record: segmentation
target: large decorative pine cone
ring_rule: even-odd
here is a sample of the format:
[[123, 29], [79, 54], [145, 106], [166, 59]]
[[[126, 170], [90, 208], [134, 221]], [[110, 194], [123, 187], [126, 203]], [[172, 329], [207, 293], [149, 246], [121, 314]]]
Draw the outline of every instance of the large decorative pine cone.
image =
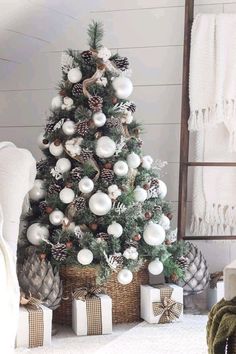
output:
[[45, 130], [46, 134], [50, 134], [54, 131], [53, 130], [55, 123], [53, 122], [48, 122], [46, 125]]
[[76, 210], [77, 211], [83, 211], [86, 207], [86, 203], [85, 198], [81, 197], [76, 198], [73, 202], [73, 206]]
[[48, 169], [49, 165], [47, 160], [42, 160], [44, 159], [37, 161], [36, 166], [37, 172], [43, 172]]
[[101, 172], [101, 176], [100, 174], [102, 180], [108, 184], [112, 184], [114, 178], [114, 174], [113, 170], [108, 169], [104, 168], [103, 168]]
[[86, 120], [81, 122], [77, 125], [77, 131], [79, 134], [80, 135], [83, 137], [89, 132], [89, 122], [90, 121]]
[[134, 102], [130, 102], [127, 108], [127, 110], [132, 112], [133, 114], [136, 110], [136, 106]]
[[97, 234], [96, 237], [106, 241], [109, 240], [110, 236], [108, 233], [104, 232], [101, 232]]
[[67, 256], [67, 249], [65, 244], [61, 243], [56, 243], [58, 244], [53, 245], [51, 249], [51, 252], [53, 257], [56, 261], [61, 262], [65, 260]]
[[202, 292], [207, 286], [209, 282], [209, 273], [207, 263], [200, 250], [196, 246], [189, 242], [187, 242], [189, 249], [188, 254], [184, 257], [188, 259], [188, 265], [185, 271], [184, 279], [179, 281], [178, 283], [183, 289], [185, 295], [188, 295]]
[[57, 184], [53, 184], [49, 186], [48, 189], [48, 194], [50, 195], [55, 194], [60, 192], [62, 188], [61, 187], [61, 186]]
[[93, 96], [88, 99], [88, 103], [89, 107], [92, 111], [97, 112], [101, 110], [102, 109], [103, 101], [102, 97], [96, 95], [94, 96]]
[[91, 150], [87, 149], [82, 149], [81, 153], [80, 154], [81, 161], [84, 163], [85, 162], [91, 159], [93, 154]]
[[114, 58], [113, 60], [117, 68], [123, 71], [127, 70], [129, 67], [129, 62], [127, 57], [116, 57], [118, 58]]
[[72, 169], [70, 173], [72, 180], [79, 181], [81, 180], [82, 176], [81, 177], [81, 172], [82, 172], [80, 167], [74, 167], [76, 168]]
[[77, 83], [73, 86], [72, 90], [72, 94], [73, 96], [78, 98], [79, 97], [83, 94], [83, 84], [81, 83]]
[[81, 53], [81, 56], [86, 64], [90, 64], [91, 63], [92, 55], [92, 51], [88, 50], [84, 51]]
[[26, 294], [30, 292], [32, 296], [40, 299], [44, 305], [54, 310], [58, 307], [60, 303], [62, 295], [62, 286], [59, 275], [58, 271], [53, 269], [51, 264], [46, 260], [41, 261], [35, 251], [31, 251], [29, 256], [25, 259], [23, 264], [18, 265], [18, 276], [19, 284], [22, 289]]

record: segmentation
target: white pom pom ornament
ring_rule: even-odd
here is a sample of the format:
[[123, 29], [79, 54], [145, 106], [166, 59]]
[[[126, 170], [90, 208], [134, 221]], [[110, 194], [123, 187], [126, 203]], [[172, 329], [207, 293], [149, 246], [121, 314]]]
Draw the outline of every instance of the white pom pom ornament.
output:
[[139, 186], [137, 186], [134, 190], [134, 198], [136, 202], [144, 202], [147, 198], [147, 191], [143, 188]]
[[45, 239], [47, 240], [49, 236], [49, 232], [47, 228], [47, 227], [44, 226], [39, 224], [40, 223], [35, 223], [31, 225], [30, 225], [27, 231], [27, 237], [30, 243], [36, 246], [39, 246], [41, 242]]
[[78, 67], [74, 68], [73, 67], [70, 71], [69, 69], [68, 75], [68, 79], [71, 83], [75, 83], [79, 82], [82, 78], [82, 74], [80, 68]]
[[62, 156], [63, 151], [63, 147], [61, 143], [60, 144], [56, 144], [56, 146], [54, 142], [52, 142], [49, 147], [49, 150], [52, 155], [56, 157], [60, 156], [61, 154]]
[[64, 187], [66, 188], [64, 188], [60, 191], [59, 196], [60, 200], [64, 203], [67, 204], [71, 203], [74, 199], [75, 198], [75, 194], [73, 190], [70, 188]]
[[158, 275], [162, 273], [164, 266], [163, 268], [163, 263], [158, 259], [160, 258], [156, 258], [156, 259], [150, 262], [148, 266], [148, 269], [150, 273], [154, 275]]
[[133, 152], [131, 153], [127, 156], [127, 161], [129, 168], [133, 168], [134, 169], [138, 167], [140, 165], [141, 161], [140, 156]]
[[30, 190], [29, 195], [30, 199], [34, 201], [38, 201], [43, 199], [44, 198], [46, 193], [44, 187], [44, 181], [40, 179], [36, 179], [34, 182], [33, 188]]
[[95, 194], [90, 197], [89, 202], [89, 207], [93, 214], [100, 216], [105, 215], [109, 212], [112, 206], [112, 204], [111, 200], [108, 195], [100, 191], [97, 191]]
[[161, 180], [158, 180], [159, 184], [159, 188], [158, 186], [159, 192], [159, 196], [162, 200], [163, 199], [166, 197], [167, 193], [167, 187], [165, 183]]
[[165, 231], [161, 225], [154, 223], [151, 221], [145, 226], [143, 236], [144, 241], [149, 245], [154, 246], [156, 246], [162, 244], [165, 239]]
[[77, 255], [77, 259], [80, 264], [84, 265], [88, 265], [92, 263], [93, 259], [93, 253], [88, 249], [83, 249], [79, 251]]
[[62, 103], [62, 97], [59, 95], [58, 95], [54, 97], [51, 102], [51, 107], [53, 111], [57, 110], [61, 107]]
[[69, 120], [67, 120], [62, 126], [62, 131], [63, 131], [65, 135], [69, 136], [74, 134], [76, 129], [75, 123], [73, 121]]
[[104, 113], [102, 112], [98, 112], [94, 114], [93, 117], [93, 121], [96, 127], [102, 127], [106, 122], [106, 117]]
[[65, 158], [61, 158], [57, 161], [56, 166], [57, 170], [62, 173], [65, 173], [70, 171], [71, 167], [71, 163], [69, 159]]
[[53, 225], [57, 226], [61, 224], [62, 224], [64, 216], [63, 212], [62, 212], [59, 210], [55, 210], [51, 212], [49, 216], [49, 220]]
[[123, 231], [123, 229], [122, 225], [114, 221], [113, 223], [108, 226], [107, 230], [108, 234], [112, 235], [113, 237], [118, 238], [122, 235]]
[[133, 279], [133, 275], [131, 271], [125, 268], [121, 270], [120, 270], [117, 276], [117, 279], [120, 284], [125, 285], [129, 284]]
[[164, 214], [162, 214], [160, 219], [159, 221], [159, 225], [161, 225], [164, 229], [165, 230], [169, 230], [170, 226], [170, 219]]
[[96, 155], [101, 158], [108, 158], [114, 155], [114, 154], [116, 150], [116, 145], [114, 141], [110, 138], [107, 136], [103, 136], [97, 140], [96, 151]]
[[124, 99], [128, 98], [131, 94], [133, 90], [133, 85], [130, 79], [126, 77], [122, 77], [122, 76], [114, 79], [112, 85], [115, 91], [116, 96], [120, 99]]
[[86, 176], [87, 177], [84, 177], [80, 180], [79, 185], [79, 190], [83, 193], [88, 193], [92, 192], [93, 188], [94, 188], [94, 184], [92, 180]]
[[137, 249], [135, 247], [131, 246], [125, 250], [123, 254], [123, 256], [127, 259], [135, 260], [137, 259], [139, 254], [138, 253]]
[[152, 163], [153, 165], [153, 160], [151, 156], [149, 155], [145, 155], [147, 156], [143, 156], [142, 159], [142, 167], [148, 170], [151, 169]]
[[128, 166], [126, 162], [124, 161], [118, 161], [114, 164], [113, 168], [114, 172], [116, 175], [121, 177], [127, 175], [128, 171]]

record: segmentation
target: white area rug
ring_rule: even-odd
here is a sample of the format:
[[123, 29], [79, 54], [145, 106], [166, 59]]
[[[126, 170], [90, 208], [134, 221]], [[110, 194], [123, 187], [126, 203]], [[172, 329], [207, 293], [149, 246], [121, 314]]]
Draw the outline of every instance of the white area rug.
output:
[[70, 328], [62, 328], [59, 332], [53, 339], [51, 347], [47, 347], [31, 349], [17, 349], [15, 353], [40, 354], [207, 354], [205, 329], [207, 320], [207, 316], [191, 315], [184, 315], [183, 321], [178, 323], [159, 325], [152, 325], [145, 322], [136, 325], [134, 324], [114, 326], [114, 330], [113, 335], [81, 337], [76, 337], [73, 333]]

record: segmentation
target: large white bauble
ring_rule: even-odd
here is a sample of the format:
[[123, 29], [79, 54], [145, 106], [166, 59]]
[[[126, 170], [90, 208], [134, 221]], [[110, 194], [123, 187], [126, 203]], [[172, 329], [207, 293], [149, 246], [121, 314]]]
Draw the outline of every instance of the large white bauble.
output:
[[162, 244], [165, 239], [165, 231], [161, 225], [154, 223], [151, 221], [145, 226], [143, 236], [144, 240], [148, 245], [155, 246]]
[[59, 210], [55, 210], [51, 212], [49, 216], [49, 220], [51, 223], [52, 224], [56, 226], [60, 225], [63, 221], [64, 216], [63, 212], [62, 212]]
[[47, 240], [49, 236], [49, 232], [47, 228], [39, 223], [35, 223], [31, 225], [30, 225], [27, 231], [27, 237], [30, 243], [36, 246], [39, 246], [42, 240], [46, 239]]
[[164, 266], [163, 268], [163, 263], [158, 259], [160, 258], [156, 258], [156, 259], [150, 262], [148, 266], [148, 269], [150, 273], [154, 275], [158, 275], [162, 273]]
[[138, 167], [140, 165], [141, 161], [141, 160], [138, 154], [137, 154], [133, 152], [131, 153], [127, 156], [127, 161], [128, 165], [130, 168], [134, 168], [134, 169]]
[[169, 230], [170, 226], [170, 219], [164, 214], [162, 214], [160, 219], [159, 221], [159, 225], [161, 225], [164, 229], [165, 230]]
[[95, 125], [95, 126], [99, 127], [103, 126], [106, 122], [106, 117], [104, 113], [102, 112], [98, 112], [94, 114], [93, 115], [93, 121]]
[[94, 183], [91, 179], [86, 176], [82, 178], [79, 183], [79, 190], [83, 193], [88, 193], [92, 192], [92, 191], [94, 187]]
[[62, 126], [62, 129], [65, 135], [69, 136], [74, 134], [76, 129], [75, 123], [71, 120], [67, 120]]
[[122, 234], [123, 233], [123, 229], [122, 225], [114, 221], [113, 223], [108, 226], [107, 230], [108, 234], [109, 234], [115, 237], [115, 238], [119, 238]]
[[89, 202], [89, 207], [93, 214], [100, 216], [106, 215], [110, 210], [112, 206], [112, 203], [110, 197], [106, 194], [100, 191], [98, 191], [90, 197]]
[[102, 136], [97, 140], [96, 151], [96, 155], [101, 158], [107, 158], [113, 156], [116, 150], [116, 145], [114, 141], [110, 138], [107, 136]]
[[77, 255], [77, 259], [80, 264], [84, 265], [88, 265], [92, 263], [93, 259], [93, 253], [88, 249], [83, 249], [79, 251]]
[[74, 68], [73, 67], [70, 71], [69, 69], [68, 75], [68, 79], [71, 83], [75, 83], [79, 82], [82, 78], [82, 74], [80, 68], [78, 67]]
[[56, 165], [56, 169], [57, 168], [59, 172], [64, 173], [69, 172], [71, 168], [71, 163], [69, 159], [65, 158], [61, 158], [57, 161]]
[[124, 99], [128, 98], [131, 94], [133, 90], [133, 85], [130, 79], [126, 77], [118, 77], [114, 79], [112, 84], [115, 91], [116, 96], [120, 99]]
[[44, 132], [41, 132], [40, 135], [39, 135], [37, 140], [39, 148], [42, 150], [44, 150], [48, 148], [49, 146], [49, 142], [44, 136]]
[[143, 188], [139, 186], [137, 186], [134, 190], [134, 198], [136, 202], [144, 202], [147, 198], [147, 191]]
[[33, 188], [30, 190], [29, 195], [30, 199], [34, 201], [38, 201], [43, 199], [44, 198], [46, 193], [44, 187], [44, 181], [40, 179], [36, 179], [34, 182]]
[[125, 268], [121, 270], [120, 270], [117, 276], [117, 279], [120, 284], [125, 285], [129, 284], [133, 279], [133, 275], [131, 271]]
[[163, 199], [166, 197], [167, 193], [167, 187], [165, 183], [161, 180], [158, 180], [159, 184], [159, 188], [158, 186], [159, 192], [159, 196], [162, 200]]
[[56, 145], [55, 146], [54, 142], [52, 142], [49, 147], [49, 150], [52, 155], [56, 157], [60, 156], [63, 152], [63, 148], [62, 144]]
[[74, 191], [70, 188], [64, 187], [66, 188], [64, 188], [60, 191], [59, 196], [60, 200], [64, 203], [67, 204], [71, 203], [74, 199], [75, 195]]
[[114, 164], [113, 168], [114, 172], [117, 176], [123, 176], [127, 175], [128, 171], [128, 164], [124, 161], [118, 161]]
[[51, 106], [52, 110], [56, 110], [60, 108], [62, 104], [62, 97], [59, 95], [58, 95], [54, 97], [51, 102]]

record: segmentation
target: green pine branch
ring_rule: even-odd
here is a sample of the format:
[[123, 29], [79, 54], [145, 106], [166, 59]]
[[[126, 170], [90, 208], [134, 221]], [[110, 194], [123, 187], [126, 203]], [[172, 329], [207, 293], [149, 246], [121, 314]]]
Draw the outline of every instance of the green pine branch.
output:
[[97, 49], [101, 48], [102, 45], [101, 42], [103, 38], [104, 31], [103, 30], [103, 24], [100, 22], [93, 21], [91, 22], [93, 23], [89, 24], [87, 34], [88, 32], [89, 39], [88, 43], [91, 49], [97, 50]]

